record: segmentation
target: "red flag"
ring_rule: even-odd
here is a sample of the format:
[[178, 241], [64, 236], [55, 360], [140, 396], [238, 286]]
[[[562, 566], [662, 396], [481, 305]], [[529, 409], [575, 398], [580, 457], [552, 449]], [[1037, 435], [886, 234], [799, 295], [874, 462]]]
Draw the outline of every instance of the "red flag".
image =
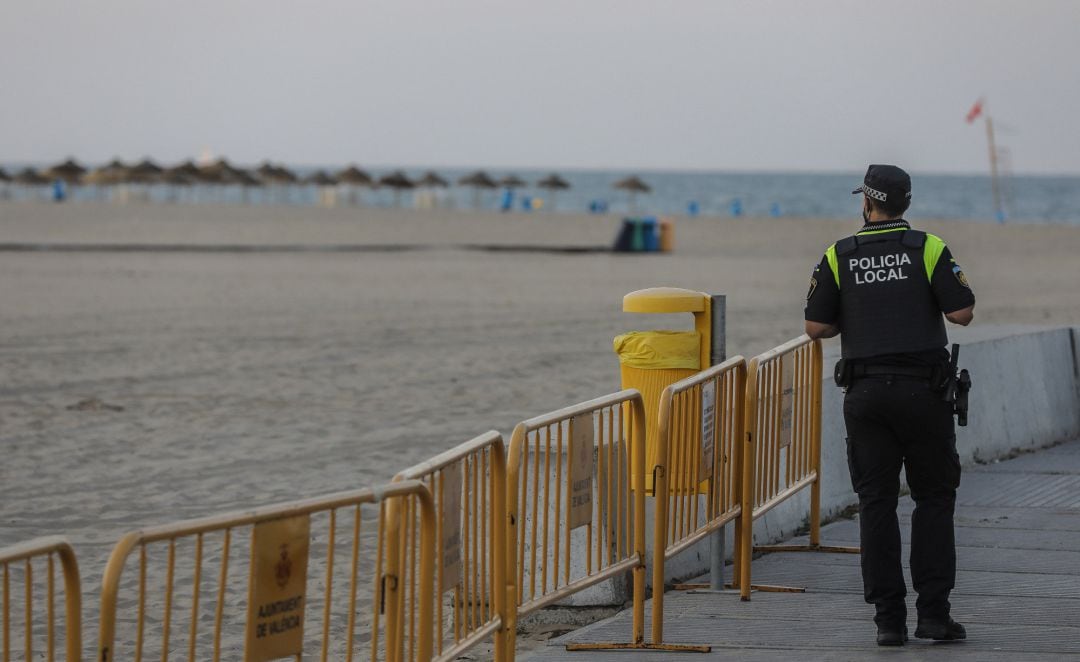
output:
[[984, 100], [980, 98], [974, 104], [967, 114], [966, 119], [967, 123], [971, 123], [982, 114]]

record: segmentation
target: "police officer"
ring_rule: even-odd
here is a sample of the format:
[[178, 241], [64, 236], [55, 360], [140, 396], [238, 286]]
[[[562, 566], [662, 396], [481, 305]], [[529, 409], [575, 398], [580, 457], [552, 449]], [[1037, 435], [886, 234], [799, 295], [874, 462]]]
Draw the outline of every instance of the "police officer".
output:
[[965, 326], [972, 321], [975, 299], [967, 280], [941, 238], [912, 228], [902, 217], [911, 202], [911, 182], [908, 173], [893, 165], [870, 165], [861, 186], [852, 193], [863, 193], [863, 229], [829, 247], [812, 275], [805, 310], [805, 329], [810, 338], [841, 336], [842, 359], [837, 368], [837, 382], [847, 387], [844, 401], [848, 462], [853, 487], [858, 495], [864, 600], [876, 606], [877, 644], [899, 646], [907, 639], [906, 589], [901, 564], [901, 543], [897, 510], [900, 471], [903, 466], [915, 508], [912, 518], [910, 565], [918, 615], [915, 637], [939, 640], [965, 639], [965, 629], [951, 618], [949, 596], [955, 580], [954, 504], [961, 470], [956, 450], [952, 403], [943, 394], [948, 365], [947, 338], [944, 319]]

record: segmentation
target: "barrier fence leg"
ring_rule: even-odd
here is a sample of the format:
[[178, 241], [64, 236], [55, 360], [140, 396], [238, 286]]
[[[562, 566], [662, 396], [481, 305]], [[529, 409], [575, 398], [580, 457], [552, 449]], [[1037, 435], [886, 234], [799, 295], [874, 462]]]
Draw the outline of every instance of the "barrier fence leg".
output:
[[[674, 590], [685, 591], [696, 594], [706, 594], [722, 592], [738, 587], [739, 560], [738, 555], [738, 547], [736, 543], [735, 555], [733, 563], [734, 573], [733, 582], [729, 583], [725, 581], [726, 539], [726, 525], [724, 525], [710, 535], [710, 570], [708, 583], [678, 583], [673, 586]], [[736, 541], [738, 538], [738, 526], [736, 526]]]
[[713, 534], [711, 544], [710, 585], [710, 589], [714, 591], [722, 591], [725, 587], [724, 575], [725, 569], [725, 562], [726, 526], [722, 526]]
[[[634, 596], [632, 642], [626, 643], [612, 642], [567, 644], [566, 651], [609, 650], [661, 650], [671, 652], [711, 652], [711, 645], [666, 644], [656, 635], [662, 632], [664, 546], [664, 533], [666, 529], [666, 512], [659, 512], [654, 525], [654, 559], [653, 612], [652, 631], [654, 642], [644, 642], [645, 541], [644, 506], [645, 503], [643, 473], [640, 479], [636, 481], [634, 498], [635, 508], [635, 547], [639, 557], [639, 565], [633, 569]], [[667, 491], [664, 467], [657, 465], [653, 471], [655, 497], [660, 505], [657, 510], [662, 511], [666, 505], [666, 498], [662, 497]], [[645, 439], [642, 432], [636, 439]], [[644, 465], [643, 456], [640, 467]]]

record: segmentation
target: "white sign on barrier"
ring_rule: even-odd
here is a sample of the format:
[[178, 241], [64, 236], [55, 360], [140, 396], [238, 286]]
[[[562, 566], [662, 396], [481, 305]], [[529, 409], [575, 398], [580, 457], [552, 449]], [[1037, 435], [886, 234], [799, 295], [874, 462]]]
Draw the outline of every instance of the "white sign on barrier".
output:
[[570, 494], [569, 525], [571, 529], [591, 523], [593, 507], [592, 497], [593, 489], [594, 455], [594, 422], [592, 413], [571, 418], [570, 426], [569, 470]]
[[442, 487], [441, 543], [443, 563], [439, 589], [440, 594], [460, 584], [462, 580], [462, 503], [463, 467], [461, 462], [457, 462], [441, 469]]
[[710, 477], [715, 458], [716, 404], [717, 385], [715, 380], [711, 380], [702, 385], [701, 392], [701, 437], [699, 467], [697, 482], [702, 482]]

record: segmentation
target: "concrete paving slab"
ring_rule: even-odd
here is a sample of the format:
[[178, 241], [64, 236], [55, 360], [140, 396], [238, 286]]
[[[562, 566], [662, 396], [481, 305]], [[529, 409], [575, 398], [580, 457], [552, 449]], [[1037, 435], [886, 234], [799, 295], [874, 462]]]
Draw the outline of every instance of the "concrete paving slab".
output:
[[[954, 615], [968, 627], [968, 641], [942, 644], [912, 639], [902, 650], [877, 648], [871, 607], [863, 602], [857, 555], [813, 553], [768, 554], [754, 561], [754, 582], [803, 584], [809, 591], [801, 594], [755, 593], [750, 602], [741, 602], [735, 593], [711, 594], [671, 591], [665, 597], [665, 642], [711, 644], [712, 653], [701, 654], [636, 651], [568, 652], [562, 648], [568, 642], [627, 641], [631, 627], [630, 611], [563, 636], [526, 659], [547, 661], [668, 660], [675, 658], [753, 662], [760, 660], [794, 659], [815, 661], [893, 659], [979, 661], [1080, 659], [1080, 440], [1035, 453], [965, 471], [957, 508], [958, 576], [952, 599]], [[858, 521], [840, 520], [822, 528], [823, 543], [858, 543]], [[910, 527], [911, 501], [905, 498], [900, 506], [902, 532]], [[647, 624], [651, 615], [651, 601], [646, 604]], [[909, 595], [909, 609], [913, 611], [914, 595]], [[914, 628], [914, 613], [910, 614], [909, 627]]]

